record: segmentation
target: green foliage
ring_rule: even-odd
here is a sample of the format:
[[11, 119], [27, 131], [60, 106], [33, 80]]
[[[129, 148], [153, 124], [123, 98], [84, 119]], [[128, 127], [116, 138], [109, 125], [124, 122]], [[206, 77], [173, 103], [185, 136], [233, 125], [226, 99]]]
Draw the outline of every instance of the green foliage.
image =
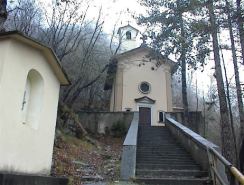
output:
[[148, 28], [146, 34], [151, 40], [150, 45], [165, 56], [174, 55], [176, 59], [182, 62], [183, 58], [190, 68], [197, 69], [197, 67], [204, 68], [205, 60], [210, 53], [209, 44], [210, 39], [209, 32], [210, 30], [209, 21], [206, 17], [206, 10], [204, 2], [199, 0], [140, 0], [141, 4], [147, 8], [147, 15], [140, 16], [138, 19], [140, 24], [144, 25]]
[[125, 135], [127, 131], [125, 124], [123, 121], [120, 120], [114, 123], [113, 124], [111, 128], [111, 130], [114, 136], [116, 137], [120, 137]]

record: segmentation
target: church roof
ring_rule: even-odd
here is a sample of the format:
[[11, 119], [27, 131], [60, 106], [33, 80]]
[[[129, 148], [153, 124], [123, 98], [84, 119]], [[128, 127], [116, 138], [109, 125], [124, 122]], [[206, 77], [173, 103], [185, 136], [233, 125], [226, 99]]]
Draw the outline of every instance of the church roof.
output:
[[170, 67], [174, 67], [177, 63], [170, 59], [165, 56], [164, 56], [160, 53], [155, 51], [154, 49], [149, 47], [145, 45], [142, 45], [138, 47], [128, 51], [115, 55], [114, 58], [120, 59], [121, 58], [129, 55], [133, 55], [135, 53], [142, 51], [148, 51], [148, 53], [149, 53], [147, 57], [151, 59], [161, 60], [166, 62], [166, 63], [170, 65]]
[[129, 24], [124, 26], [123, 26], [119, 28], [117, 34], [120, 34], [122, 29], [127, 28], [125, 27], [129, 27], [133, 29], [134, 29], [138, 34], [139, 30]]
[[57, 77], [60, 82], [61, 85], [69, 85], [70, 83], [70, 81], [65, 71], [62, 67], [59, 60], [56, 55], [52, 48], [41, 43], [30, 37], [29, 37], [18, 31], [11, 31], [7, 32], [4, 32], [0, 33], [0, 42], [2, 38], [3, 39], [10, 39], [8, 38], [14, 39], [20, 42], [22, 42], [30, 46], [39, 50], [49, 59], [48, 62], [53, 70], [53, 71]]
[[[174, 68], [177, 63], [170, 59], [164, 56], [160, 53], [149, 47], [144, 45], [141, 45], [141, 46], [131, 50], [115, 55], [111, 58], [111, 63], [110, 61], [109, 67], [107, 72], [107, 76], [104, 87], [104, 90], [108, 90], [112, 89], [112, 88], [114, 77], [117, 71], [117, 66], [118, 60], [126, 56], [132, 55], [138, 52], [142, 51], [146, 51], [149, 53], [147, 57], [153, 59], [154, 59], [165, 62], [166, 63], [170, 66], [172, 73], [174, 69]], [[159, 63], [162, 64], [162, 63], [163, 62]]]

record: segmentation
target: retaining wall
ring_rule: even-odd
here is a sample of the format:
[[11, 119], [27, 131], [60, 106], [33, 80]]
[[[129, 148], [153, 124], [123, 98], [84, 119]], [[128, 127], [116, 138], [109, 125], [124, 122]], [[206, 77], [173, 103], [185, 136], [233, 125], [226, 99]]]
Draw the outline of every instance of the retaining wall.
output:
[[133, 118], [133, 116], [134, 112], [78, 112], [79, 117], [82, 124], [89, 132], [94, 133], [105, 134], [108, 132], [110, 132], [113, 125], [120, 122], [120, 123], [124, 124], [125, 128], [126, 127], [127, 131], [129, 127]]

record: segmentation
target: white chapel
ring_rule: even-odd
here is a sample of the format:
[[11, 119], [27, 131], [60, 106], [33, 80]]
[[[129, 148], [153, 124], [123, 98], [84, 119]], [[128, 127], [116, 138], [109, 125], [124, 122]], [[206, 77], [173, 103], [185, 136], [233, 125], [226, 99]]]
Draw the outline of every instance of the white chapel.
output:
[[58, 60], [52, 49], [28, 37], [17, 31], [5, 32], [0, 34], [0, 51], [1, 55], [0, 62], [0, 157], [0, 172], [24, 174], [29, 174], [48, 175], [51, 169], [53, 148], [57, 113], [60, 85], [69, 85], [69, 81]]
[[110, 111], [114, 112], [119, 111], [139, 111], [139, 120], [140, 124], [155, 126], [163, 125], [165, 112], [172, 112], [172, 100], [171, 77], [172, 70], [175, 64], [173, 61], [156, 52], [151, 48], [144, 44], [138, 45], [139, 30], [129, 24], [119, 28], [118, 33], [121, 40], [121, 48], [119, 54], [112, 57], [105, 85], [105, 90], [112, 90], [110, 101]]

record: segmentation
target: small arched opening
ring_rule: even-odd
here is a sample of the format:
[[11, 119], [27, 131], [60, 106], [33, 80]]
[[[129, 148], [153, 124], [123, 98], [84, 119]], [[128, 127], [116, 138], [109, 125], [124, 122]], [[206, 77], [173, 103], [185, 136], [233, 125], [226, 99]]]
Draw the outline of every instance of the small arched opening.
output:
[[128, 31], [126, 33], [126, 38], [127, 40], [131, 40], [131, 33], [132, 32]]
[[43, 97], [43, 88], [44, 84], [43, 79], [39, 72], [33, 69], [31, 70], [30, 70], [27, 76], [26, 84], [23, 99], [22, 106], [21, 111], [22, 109], [22, 123], [25, 124], [29, 125], [34, 129], [38, 129], [42, 105]]

